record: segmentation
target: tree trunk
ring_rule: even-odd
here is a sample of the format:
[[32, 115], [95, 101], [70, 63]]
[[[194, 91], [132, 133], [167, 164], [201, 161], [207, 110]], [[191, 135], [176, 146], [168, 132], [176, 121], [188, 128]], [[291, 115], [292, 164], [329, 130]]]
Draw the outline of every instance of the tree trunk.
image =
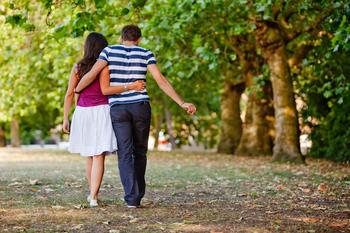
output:
[[154, 114], [154, 121], [153, 121], [155, 125], [155, 132], [154, 136], [155, 140], [154, 149], [157, 150], [158, 150], [159, 140], [159, 134], [161, 129], [162, 121], [163, 118], [161, 114]]
[[218, 147], [218, 152], [220, 153], [233, 154], [238, 146], [241, 137], [242, 131], [242, 123], [240, 115], [240, 101], [241, 95], [244, 90], [244, 83], [240, 83], [236, 84], [228, 80], [226, 80], [224, 84], [224, 91], [222, 95], [221, 104], [221, 119], [222, 123], [221, 130], [220, 141]]
[[173, 151], [176, 147], [175, 139], [174, 134], [173, 126], [172, 115], [170, 111], [166, 108], [165, 109], [165, 115], [167, 127], [167, 132], [169, 136], [169, 140], [171, 144], [172, 149]]
[[248, 94], [248, 100], [246, 113], [245, 118], [243, 125], [243, 130], [241, 139], [239, 145], [235, 154], [238, 155], [253, 156], [268, 155], [272, 154], [273, 139], [272, 135], [273, 128], [273, 124], [270, 122], [273, 121], [273, 114], [272, 99], [268, 97], [273, 94], [267, 90], [265, 93], [266, 97], [260, 98], [256, 97], [255, 93]]
[[20, 138], [19, 123], [17, 119], [15, 118], [13, 118], [11, 122], [11, 146], [14, 147], [19, 147], [20, 145]]
[[270, 70], [270, 77], [272, 85], [275, 115], [275, 124], [276, 136], [273, 151], [273, 161], [282, 161], [303, 162], [300, 150], [300, 145], [298, 133], [298, 119], [292, 82], [289, 69], [284, 41], [278, 26], [271, 23], [263, 22], [257, 22], [257, 32], [256, 30], [257, 39]]
[[[265, 87], [254, 87], [253, 77], [260, 74], [259, 68], [261, 67], [263, 63], [262, 58], [254, 51], [256, 50], [255, 46], [245, 46], [245, 50], [235, 49], [239, 55], [240, 63], [244, 76], [246, 91], [248, 98], [245, 117], [243, 125], [242, 136], [238, 147], [235, 153], [237, 155], [257, 156], [260, 155], [272, 155], [272, 143], [270, 133], [271, 128], [269, 122], [273, 118], [272, 97], [271, 88], [268, 87], [272, 84], [266, 84]], [[246, 54], [255, 54], [250, 56]]]
[[2, 123], [1, 125], [0, 123], [0, 147], [4, 147], [6, 146], [5, 133], [3, 127]]

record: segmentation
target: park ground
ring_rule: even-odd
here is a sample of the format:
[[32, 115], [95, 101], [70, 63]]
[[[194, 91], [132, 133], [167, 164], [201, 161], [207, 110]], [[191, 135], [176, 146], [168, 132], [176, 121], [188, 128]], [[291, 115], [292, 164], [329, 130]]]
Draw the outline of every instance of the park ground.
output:
[[350, 166], [322, 160], [308, 159], [306, 166], [302, 165], [272, 163], [268, 157], [253, 158], [203, 153], [165, 152], [150, 152], [147, 173], [147, 193], [142, 208], [129, 210], [120, 199], [123, 193], [118, 174], [116, 156], [111, 156], [106, 159], [106, 171], [100, 195], [101, 207], [89, 209], [86, 202], [87, 186], [84, 176], [85, 164], [83, 158], [77, 155], [71, 155], [64, 151], [7, 149], [0, 149], [0, 232], [105, 232], [109, 233], [138, 232], [255, 232], [350, 232]]

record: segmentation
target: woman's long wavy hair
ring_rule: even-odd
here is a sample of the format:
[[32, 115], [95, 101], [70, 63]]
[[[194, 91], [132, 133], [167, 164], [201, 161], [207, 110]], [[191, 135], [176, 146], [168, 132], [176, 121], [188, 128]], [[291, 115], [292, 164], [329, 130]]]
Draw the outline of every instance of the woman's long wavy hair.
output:
[[106, 39], [102, 34], [94, 32], [91, 32], [87, 37], [85, 41], [84, 48], [84, 54], [83, 58], [79, 61], [77, 65], [78, 70], [77, 68], [79, 78], [81, 78], [88, 72], [89, 72], [99, 56], [99, 55], [104, 48], [108, 46], [108, 43]]

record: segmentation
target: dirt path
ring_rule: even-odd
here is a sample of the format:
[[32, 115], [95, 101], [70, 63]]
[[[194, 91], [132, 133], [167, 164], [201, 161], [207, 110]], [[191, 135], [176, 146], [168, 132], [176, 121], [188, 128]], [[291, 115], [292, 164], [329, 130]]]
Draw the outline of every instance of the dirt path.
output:
[[123, 193], [117, 170], [116, 157], [108, 157], [106, 165], [106, 171], [100, 197], [102, 205], [95, 209], [87, 208], [85, 199], [87, 193], [86, 182], [84, 178], [84, 160], [78, 156], [58, 151], [23, 150], [1, 149], [0, 154], [0, 232], [130, 232], [310, 232], [350, 232], [350, 166], [337, 164], [326, 161], [308, 159], [308, 166], [270, 163], [269, 158], [249, 158], [212, 154], [166, 153], [150, 152], [147, 174], [147, 192], [143, 208], [129, 211], [120, 199]]

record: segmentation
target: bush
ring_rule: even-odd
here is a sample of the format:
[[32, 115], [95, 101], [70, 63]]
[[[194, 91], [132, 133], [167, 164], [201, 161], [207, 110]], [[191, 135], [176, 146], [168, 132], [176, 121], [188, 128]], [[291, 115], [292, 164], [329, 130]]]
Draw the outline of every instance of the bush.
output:
[[350, 95], [344, 100], [343, 104], [334, 106], [332, 109], [319, 125], [315, 127], [311, 135], [311, 139], [313, 144], [310, 155], [314, 157], [320, 157], [332, 160], [339, 162], [350, 162]]

